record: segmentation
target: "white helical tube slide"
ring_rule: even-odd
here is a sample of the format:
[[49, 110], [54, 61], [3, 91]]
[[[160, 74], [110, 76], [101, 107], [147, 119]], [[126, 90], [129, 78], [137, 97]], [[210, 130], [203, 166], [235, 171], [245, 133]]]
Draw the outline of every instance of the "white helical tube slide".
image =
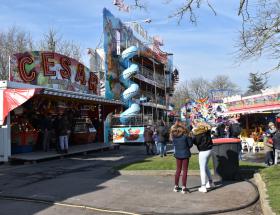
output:
[[121, 74], [120, 78], [120, 82], [124, 85], [126, 89], [124, 91], [121, 96], [122, 101], [124, 102], [127, 108], [120, 116], [120, 121], [123, 123], [127, 122], [129, 118], [130, 117], [140, 112], [140, 106], [137, 104], [132, 102], [132, 98], [138, 93], [139, 89], [139, 85], [130, 80], [131, 78], [139, 72], [139, 68], [137, 64], [133, 64], [130, 60], [133, 56], [137, 55], [138, 49], [136, 46], [131, 46], [123, 51], [121, 57], [120, 62], [124, 68], [126, 68]]

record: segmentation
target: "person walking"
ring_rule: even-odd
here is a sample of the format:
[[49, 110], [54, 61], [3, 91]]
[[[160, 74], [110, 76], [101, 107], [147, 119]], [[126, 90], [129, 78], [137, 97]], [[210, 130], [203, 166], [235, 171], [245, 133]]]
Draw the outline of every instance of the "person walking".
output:
[[[172, 142], [174, 146], [174, 156], [176, 159], [176, 166], [175, 181], [174, 192], [180, 192], [184, 194], [189, 191], [187, 188], [187, 177], [189, 160], [191, 156], [190, 148], [192, 147], [192, 142], [188, 136], [187, 135], [187, 130], [184, 125], [183, 126], [181, 122], [178, 118], [175, 123], [171, 128], [170, 131], [170, 135]], [[179, 183], [180, 175], [183, 168], [182, 183], [182, 190], [179, 186]]]
[[208, 166], [208, 162], [210, 158], [213, 144], [211, 136], [211, 128], [208, 124], [201, 122], [194, 127], [193, 132], [193, 143], [197, 146], [199, 153], [199, 162], [200, 172], [201, 182], [201, 186], [198, 190], [199, 192], [206, 193], [208, 188], [209, 189], [215, 186], [214, 185], [210, 171]]
[[147, 155], [154, 154], [153, 149], [153, 132], [150, 126], [147, 126], [144, 131], [144, 138], [146, 149], [146, 151]]
[[169, 136], [168, 134], [168, 130], [166, 126], [165, 125], [164, 121], [162, 120], [160, 123], [159, 127], [156, 130], [158, 137], [158, 142], [160, 146], [160, 155], [161, 157], [166, 156], [166, 144], [167, 144], [166, 140]]

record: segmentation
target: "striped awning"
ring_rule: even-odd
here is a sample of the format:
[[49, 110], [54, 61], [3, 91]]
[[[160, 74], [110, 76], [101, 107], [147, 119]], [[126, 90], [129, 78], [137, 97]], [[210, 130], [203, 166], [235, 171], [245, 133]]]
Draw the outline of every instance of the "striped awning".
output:
[[121, 101], [117, 100], [110, 100], [100, 96], [88, 94], [79, 93], [75, 92], [61, 90], [55, 89], [45, 88], [42, 93], [42, 94], [49, 95], [58, 96], [68, 98], [80, 99], [85, 100], [94, 101], [102, 103], [113, 104], [123, 105], [123, 103]]
[[235, 110], [231, 110], [227, 112], [225, 112], [225, 115], [231, 115], [240, 114], [244, 114], [261, 113], [271, 111], [277, 111], [279, 110], [280, 112], [280, 104], [276, 104], [278, 105], [270, 105], [259, 107], [244, 108]]

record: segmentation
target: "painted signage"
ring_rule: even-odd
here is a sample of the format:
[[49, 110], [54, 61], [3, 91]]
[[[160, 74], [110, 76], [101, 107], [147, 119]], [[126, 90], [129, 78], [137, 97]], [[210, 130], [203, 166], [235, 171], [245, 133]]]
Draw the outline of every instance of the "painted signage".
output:
[[134, 143], [144, 142], [144, 127], [121, 127], [119, 128], [113, 128], [113, 142], [116, 143], [131, 143], [136, 142]]
[[27, 83], [46, 87], [51, 88], [77, 92], [91, 94], [97, 94], [98, 79], [97, 76], [86, 67], [82, 64], [76, 60], [60, 54], [52, 52], [36, 51], [31, 52], [19, 53], [13, 55], [11, 59], [11, 68], [10, 81]]

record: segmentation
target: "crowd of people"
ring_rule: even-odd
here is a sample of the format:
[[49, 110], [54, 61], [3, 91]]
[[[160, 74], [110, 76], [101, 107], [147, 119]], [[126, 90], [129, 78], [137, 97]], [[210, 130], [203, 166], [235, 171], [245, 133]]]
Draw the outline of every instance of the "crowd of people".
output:
[[[213, 145], [212, 139], [217, 138], [240, 138], [241, 128], [237, 117], [226, 119], [228, 120], [218, 123], [216, 127], [211, 126], [205, 122], [197, 121], [193, 121], [191, 128], [187, 128], [189, 127], [179, 119], [176, 120], [175, 124], [168, 128], [163, 121], [154, 129], [150, 126], [146, 127], [144, 133], [146, 149], [147, 154], [158, 155], [162, 157], [166, 156], [166, 146], [167, 142], [171, 141], [174, 148], [174, 156], [176, 160], [176, 170], [174, 182], [174, 192], [179, 192], [186, 193], [190, 191], [187, 188], [187, 179], [189, 160], [191, 156], [191, 146], [196, 145], [199, 152], [198, 156], [201, 181], [201, 187], [197, 190], [200, 192], [205, 193], [211, 188], [215, 187], [208, 165]], [[277, 164], [277, 160], [280, 153], [280, 130], [276, 127], [274, 123], [270, 122], [269, 127], [265, 133], [263, 139], [264, 139], [266, 155], [265, 160], [266, 165]], [[179, 186], [179, 180], [182, 171], [182, 187]], [[241, 144], [239, 150], [241, 153]]]

